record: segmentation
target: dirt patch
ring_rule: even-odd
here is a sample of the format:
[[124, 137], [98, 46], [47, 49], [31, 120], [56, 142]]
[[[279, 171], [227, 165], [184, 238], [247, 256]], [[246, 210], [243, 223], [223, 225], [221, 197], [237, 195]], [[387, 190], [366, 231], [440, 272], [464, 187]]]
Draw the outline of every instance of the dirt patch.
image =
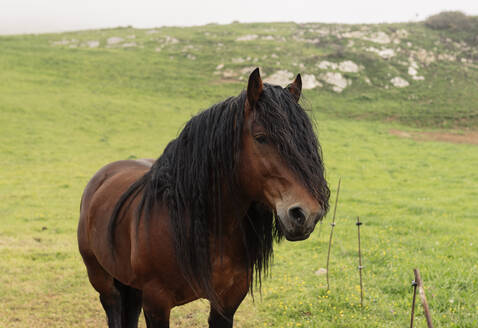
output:
[[391, 129], [389, 133], [396, 136], [404, 138], [411, 138], [417, 141], [436, 141], [453, 143], [466, 144], [471, 144], [478, 145], [478, 131], [470, 131], [462, 133], [440, 132], [407, 132], [399, 130]]

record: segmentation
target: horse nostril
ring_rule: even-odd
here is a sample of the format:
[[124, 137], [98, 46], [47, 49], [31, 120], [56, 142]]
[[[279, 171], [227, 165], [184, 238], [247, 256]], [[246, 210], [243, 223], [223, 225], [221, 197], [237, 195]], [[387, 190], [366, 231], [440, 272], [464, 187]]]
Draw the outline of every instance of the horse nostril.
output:
[[288, 212], [289, 216], [295, 220], [300, 224], [302, 224], [304, 223], [306, 218], [305, 215], [304, 211], [300, 207], [297, 206], [289, 208]]

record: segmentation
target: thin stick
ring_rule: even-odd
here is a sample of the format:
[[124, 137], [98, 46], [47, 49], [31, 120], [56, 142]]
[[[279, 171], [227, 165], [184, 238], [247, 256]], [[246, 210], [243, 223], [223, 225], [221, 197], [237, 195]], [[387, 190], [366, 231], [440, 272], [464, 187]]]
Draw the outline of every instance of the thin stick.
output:
[[360, 277], [360, 289], [361, 303], [361, 307], [363, 307], [363, 291], [362, 272], [363, 267], [362, 264], [361, 248], [360, 231], [360, 225], [362, 225], [358, 216], [357, 217], [357, 221], [356, 223], [358, 231], [358, 248], [359, 264], [358, 268]]
[[320, 220], [319, 222], [318, 235], [320, 239], [320, 237], [322, 232], [323, 220]]
[[416, 294], [417, 288], [417, 284], [415, 280], [413, 282], [412, 280], [412, 285], [414, 288], [412, 304], [411, 317], [410, 324], [410, 328], [413, 328], [414, 316], [415, 306]]
[[433, 323], [432, 325], [431, 317], [428, 305], [426, 298], [425, 291], [423, 285], [423, 283], [421, 279], [420, 274], [418, 269], [414, 269], [415, 279], [416, 283], [417, 281], [419, 293], [424, 311], [427, 322], [428, 328], [433, 328]]
[[328, 290], [330, 289], [329, 280], [329, 264], [331, 248], [332, 241], [333, 235], [333, 231], [335, 226], [335, 222], [336, 212], [338, 200], [339, 192], [340, 190], [341, 178], [339, 178], [336, 197], [335, 202], [334, 212], [333, 216], [333, 220], [331, 224], [331, 231], [329, 241], [328, 252], [326, 269], [327, 289]]

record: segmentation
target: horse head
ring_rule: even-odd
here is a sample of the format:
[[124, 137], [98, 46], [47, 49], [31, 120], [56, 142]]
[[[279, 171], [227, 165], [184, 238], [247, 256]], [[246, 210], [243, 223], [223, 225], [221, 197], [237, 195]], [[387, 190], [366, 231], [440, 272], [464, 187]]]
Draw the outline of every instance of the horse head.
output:
[[258, 68], [250, 74], [246, 95], [246, 100], [244, 108], [244, 121], [242, 134], [241, 163], [242, 177], [247, 176], [242, 182], [243, 188], [250, 197], [263, 203], [275, 213], [280, 229], [288, 240], [293, 241], [306, 239], [313, 231], [317, 222], [325, 215], [328, 209], [329, 190], [325, 180], [320, 148], [312, 125], [309, 118], [298, 102], [301, 94], [301, 79], [300, 74], [287, 88], [262, 83]]

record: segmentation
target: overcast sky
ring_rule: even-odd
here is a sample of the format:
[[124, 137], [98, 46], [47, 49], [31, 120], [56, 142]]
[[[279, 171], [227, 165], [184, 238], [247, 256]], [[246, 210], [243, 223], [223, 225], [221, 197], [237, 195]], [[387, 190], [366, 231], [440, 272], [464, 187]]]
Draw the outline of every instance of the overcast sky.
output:
[[318, 0], [241, 0], [234, 1], [222, 0], [59, 0], [0, 0], [0, 34], [39, 33], [131, 25], [139, 28], [157, 27], [167, 25], [181, 26], [200, 25], [210, 23], [229, 23], [235, 20], [242, 22], [262, 22], [281, 21], [314, 22], [367, 23], [392, 22], [401, 22], [421, 20], [432, 14], [445, 10], [459, 10], [471, 15], [478, 15], [478, 0], [401, 0], [397, 1], [383, 0], [357, 0], [353, 1], [335, 0], [322, 1]]

